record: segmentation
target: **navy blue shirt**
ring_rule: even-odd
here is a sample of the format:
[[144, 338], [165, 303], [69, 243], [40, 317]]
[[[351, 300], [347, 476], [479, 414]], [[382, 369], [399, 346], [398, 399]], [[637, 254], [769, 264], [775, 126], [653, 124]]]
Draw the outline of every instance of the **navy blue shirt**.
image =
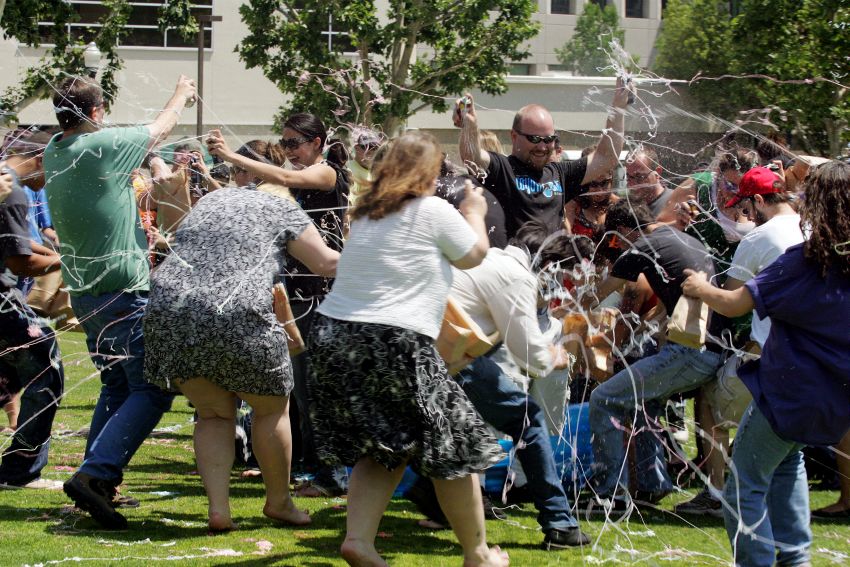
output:
[[773, 263], [745, 284], [753, 298], [758, 316], [771, 318], [772, 326], [760, 359], [742, 367], [738, 374], [753, 395], [753, 399], [779, 436], [789, 440], [812, 445], [835, 445], [850, 428], [850, 278], [831, 270], [825, 278], [821, 277], [819, 267], [803, 257], [803, 243], [791, 247]]

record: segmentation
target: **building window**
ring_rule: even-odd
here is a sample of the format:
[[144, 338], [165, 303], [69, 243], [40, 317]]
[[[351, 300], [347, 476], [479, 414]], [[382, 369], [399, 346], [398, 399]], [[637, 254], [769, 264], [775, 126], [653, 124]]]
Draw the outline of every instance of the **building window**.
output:
[[551, 0], [550, 5], [550, 14], [575, 14], [575, 0]]
[[345, 53], [350, 53], [357, 52], [356, 48], [353, 44], [347, 31], [342, 31], [338, 26], [334, 29], [333, 16], [329, 13], [327, 29], [321, 32], [322, 38], [327, 44], [328, 50], [332, 52]]
[[608, 2], [607, 0], [590, 0], [590, 2], [598, 5], [599, 7], [604, 9]]
[[547, 64], [547, 70], [551, 72], [572, 72], [571, 67], [567, 65], [561, 64]]
[[647, 10], [648, 6], [646, 0], [626, 0], [625, 7], [625, 15], [629, 18], [647, 18], [648, 16]]
[[531, 64], [523, 63], [508, 63], [508, 75], [519, 75], [526, 76], [531, 75]]
[[[131, 11], [126, 28], [127, 33], [119, 42], [118, 46], [128, 46], [170, 48], [197, 48], [197, 38], [183, 39], [175, 29], [169, 28], [164, 33], [159, 30], [158, 21], [158, 12], [163, 0], [152, 0], [138, 1], [130, 0]], [[107, 11], [102, 2], [91, 0], [65, 0], [75, 7], [79, 15], [79, 20], [66, 25], [66, 30], [70, 39], [87, 43], [93, 40], [97, 29], [102, 26], [97, 22]], [[193, 14], [212, 15], [212, 0], [197, 0], [192, 9]], [[39, 22], [41, 39], [46, 43], [50, 41], [52, 21]], [[204, 46], [209, 50], [212, 45], [212, 24], [207, 22], [204, 26]]]

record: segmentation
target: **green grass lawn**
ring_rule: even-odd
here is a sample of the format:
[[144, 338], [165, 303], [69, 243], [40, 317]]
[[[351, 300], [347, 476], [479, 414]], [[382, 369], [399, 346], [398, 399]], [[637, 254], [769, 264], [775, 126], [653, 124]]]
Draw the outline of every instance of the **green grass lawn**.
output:
[[[126, 469], [123, 491], [141, 500], [141, 508], [123, 511], [129, 522], [129, 529], [118, 532], [103, 530], [85, 514], [76, 511], [62, 492], [26, 490], [0, 490], [0, 566], [31, 564], [51, 565], [64, 563], [145, 565], [166, 560], [168, 565], [343, 565], [336, 554], [345, 526], [345, 499], [298, 499], [299, 506], [310, 510], [314, 524], [305, 528], [278, 527], [262, 516], [263, 486], [258, 479], [240, 479], [235, 471], [232, 481], [232, 507], [239, 530], [223, 535], [208, 535], [206, 528], [206, 500], [200, 479], [196, 474], [192, 444], [192, 414], [184, 398], [176, 398], [172, 411], [165, 415], [154, 435], [146, 441]], [[581, 518], [582, 526], [595, 540], [592, 548], [545, 553], [539, 547], [542, 537], [536, 524], [534, 507], [529, 504], [508, 511], [508, 521], [487, 521], [488, 541], [509, 551], [513, 565], [533, 566], [587, 563], [666, 565], [673, 563], [723, 566], [731, 561], [730, 548], [720, 520], [706, 519], [690, 524], [666, 511], [632, 516], [628, 522], [615, 524]], [[86, 439], [74, 432], [88, 425], [99, 387], [99, 377], [86, 354], [83, 334], [67, 333], [60, 339], [66, 368], [66, 397], [55, 420], [50, 462], [43, 476], [64, 481], [81, 462]], [[382, 522], [378, 547], [392, 565], [423, 566], [460, 565], [460, 550], [450, 532], [429, 532], [416, 527], [419, 517], [411, 503], [394, 499]], [[850, 527], [849, 523], [814, 524], [813, 564], [817, 565], [850, 565]], [[813, 506], [822, 506], [837, 500], [835, 492], [812, 492]], [[690, 493], [664, 500], [665, 511], [694, 493]]]

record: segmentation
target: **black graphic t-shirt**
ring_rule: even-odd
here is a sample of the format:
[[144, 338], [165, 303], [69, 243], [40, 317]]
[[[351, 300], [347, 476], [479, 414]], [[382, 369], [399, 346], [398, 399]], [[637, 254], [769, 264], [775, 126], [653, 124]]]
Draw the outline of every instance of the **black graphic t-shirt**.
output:
[[560, 230], [563, 218], [563, 209], [565, 204], [585, 191], [581, 186], [587, 167], [587, 158], [546, 164], [542, 171], [533, 169], [515, 157], [489, 152], [490, 164], [483, 184], [499, 201], [505, 213], [506, 221], [507, 239], [512, 238], [523, 223], [533, 219], [539, 219], [546, 223], [552, 232]]

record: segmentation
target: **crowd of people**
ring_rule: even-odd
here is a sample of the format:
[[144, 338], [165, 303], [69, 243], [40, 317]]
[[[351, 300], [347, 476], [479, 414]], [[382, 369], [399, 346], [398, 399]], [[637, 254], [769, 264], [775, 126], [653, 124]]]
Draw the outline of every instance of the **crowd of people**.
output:
[[[513, 118], [508, 156], [492, 133], [480, 130], [474, 102], [468, 94], [454, 108], [461, 166], [452, 165], [435, 137], [415, 130], [390, 138], [364, 125], [352, 129], [349, 141], [333, 138], [319, 116], [299, 112], [285, 118], [280, 141], [250, 140], [234, 151], [217, 129], [196, 143], [165, 144], [184, 108], [196, 95], [194, 82], [182, 75], [160, 115], [146, 126], [104, 127], [104, 94], [93, 80], [69, 76], [52, 95], [58, 130], [7, 135], [0, 177], [0, 396], [11, 421], [0, 465], [0, 483], [10, 487], [59, 488], [106, 529], [128, 527], [122, 510], [140, 503], [118, 491], [133, 456], [179, 393], [195, 408], [194, 453], [207, 498], [210, 532], [234, 530], [229, 493], [238, 409], [251, 407], [251, 448], [267, 494], [262, 513], [275, 523], [302, 526], [312, 521], [292, 497], [347, 495], [347, 526], [340, 553], [350, 565], [386, 565], [375, 547], [380, 521], [407, 466], [419, 475], [405, 495], [426, 515], [423, 526], [454, 529], [466, 565], [508, 565], [508, 554], [487, 541], [485, 518], [504, 518], [504, 511], [482, 489], [478, 477], [505, 456], [496, 435], [512, 439], [547, 550], [591, 545], [577, 518], [577, 509], [618, 519], [641, 507], [655, 507], [678, 488], [683, 467], [703, 488], [674, 512], [724, 518], [736, 565], [809, 565], [812, 518], [850, 518], [850, 165], [837, 159], [814, 165], [771, 138], [751, 149], [728, 138], [719, 143], [709, 164], [674, 184], [653, 146], [638, 145], [621, 165], [629, 89], [618, 80], [602, 134], [577, 160], [564, 159], [553, 117], [543, 105], [527, 104]], [[64, 484], [43, 478], [54, 417], [63, 397], [64, 375], [56, 331], [80, 327], [101, 381], [82, 464]], [[565, 479], [555, 460], [550, 435], [561, 435], [570, 402], [587, 404], [594, 463], [577, 478]], [[834, 447], [842, 494], [833, 506], [810, 512], [804, 446]], [[689, 460], [672, 434], [671, 404], [693, 397], [699, 454]], [[445, 321], [447, 307], [464, 318], [466, 330]], [[486, 346], [471, 354], [466, 341], [472, 335]], [[295, 469], [310, 476], [290, 492]], [[625, 168], [625, 188], [615, 187], [620, 166]]]

